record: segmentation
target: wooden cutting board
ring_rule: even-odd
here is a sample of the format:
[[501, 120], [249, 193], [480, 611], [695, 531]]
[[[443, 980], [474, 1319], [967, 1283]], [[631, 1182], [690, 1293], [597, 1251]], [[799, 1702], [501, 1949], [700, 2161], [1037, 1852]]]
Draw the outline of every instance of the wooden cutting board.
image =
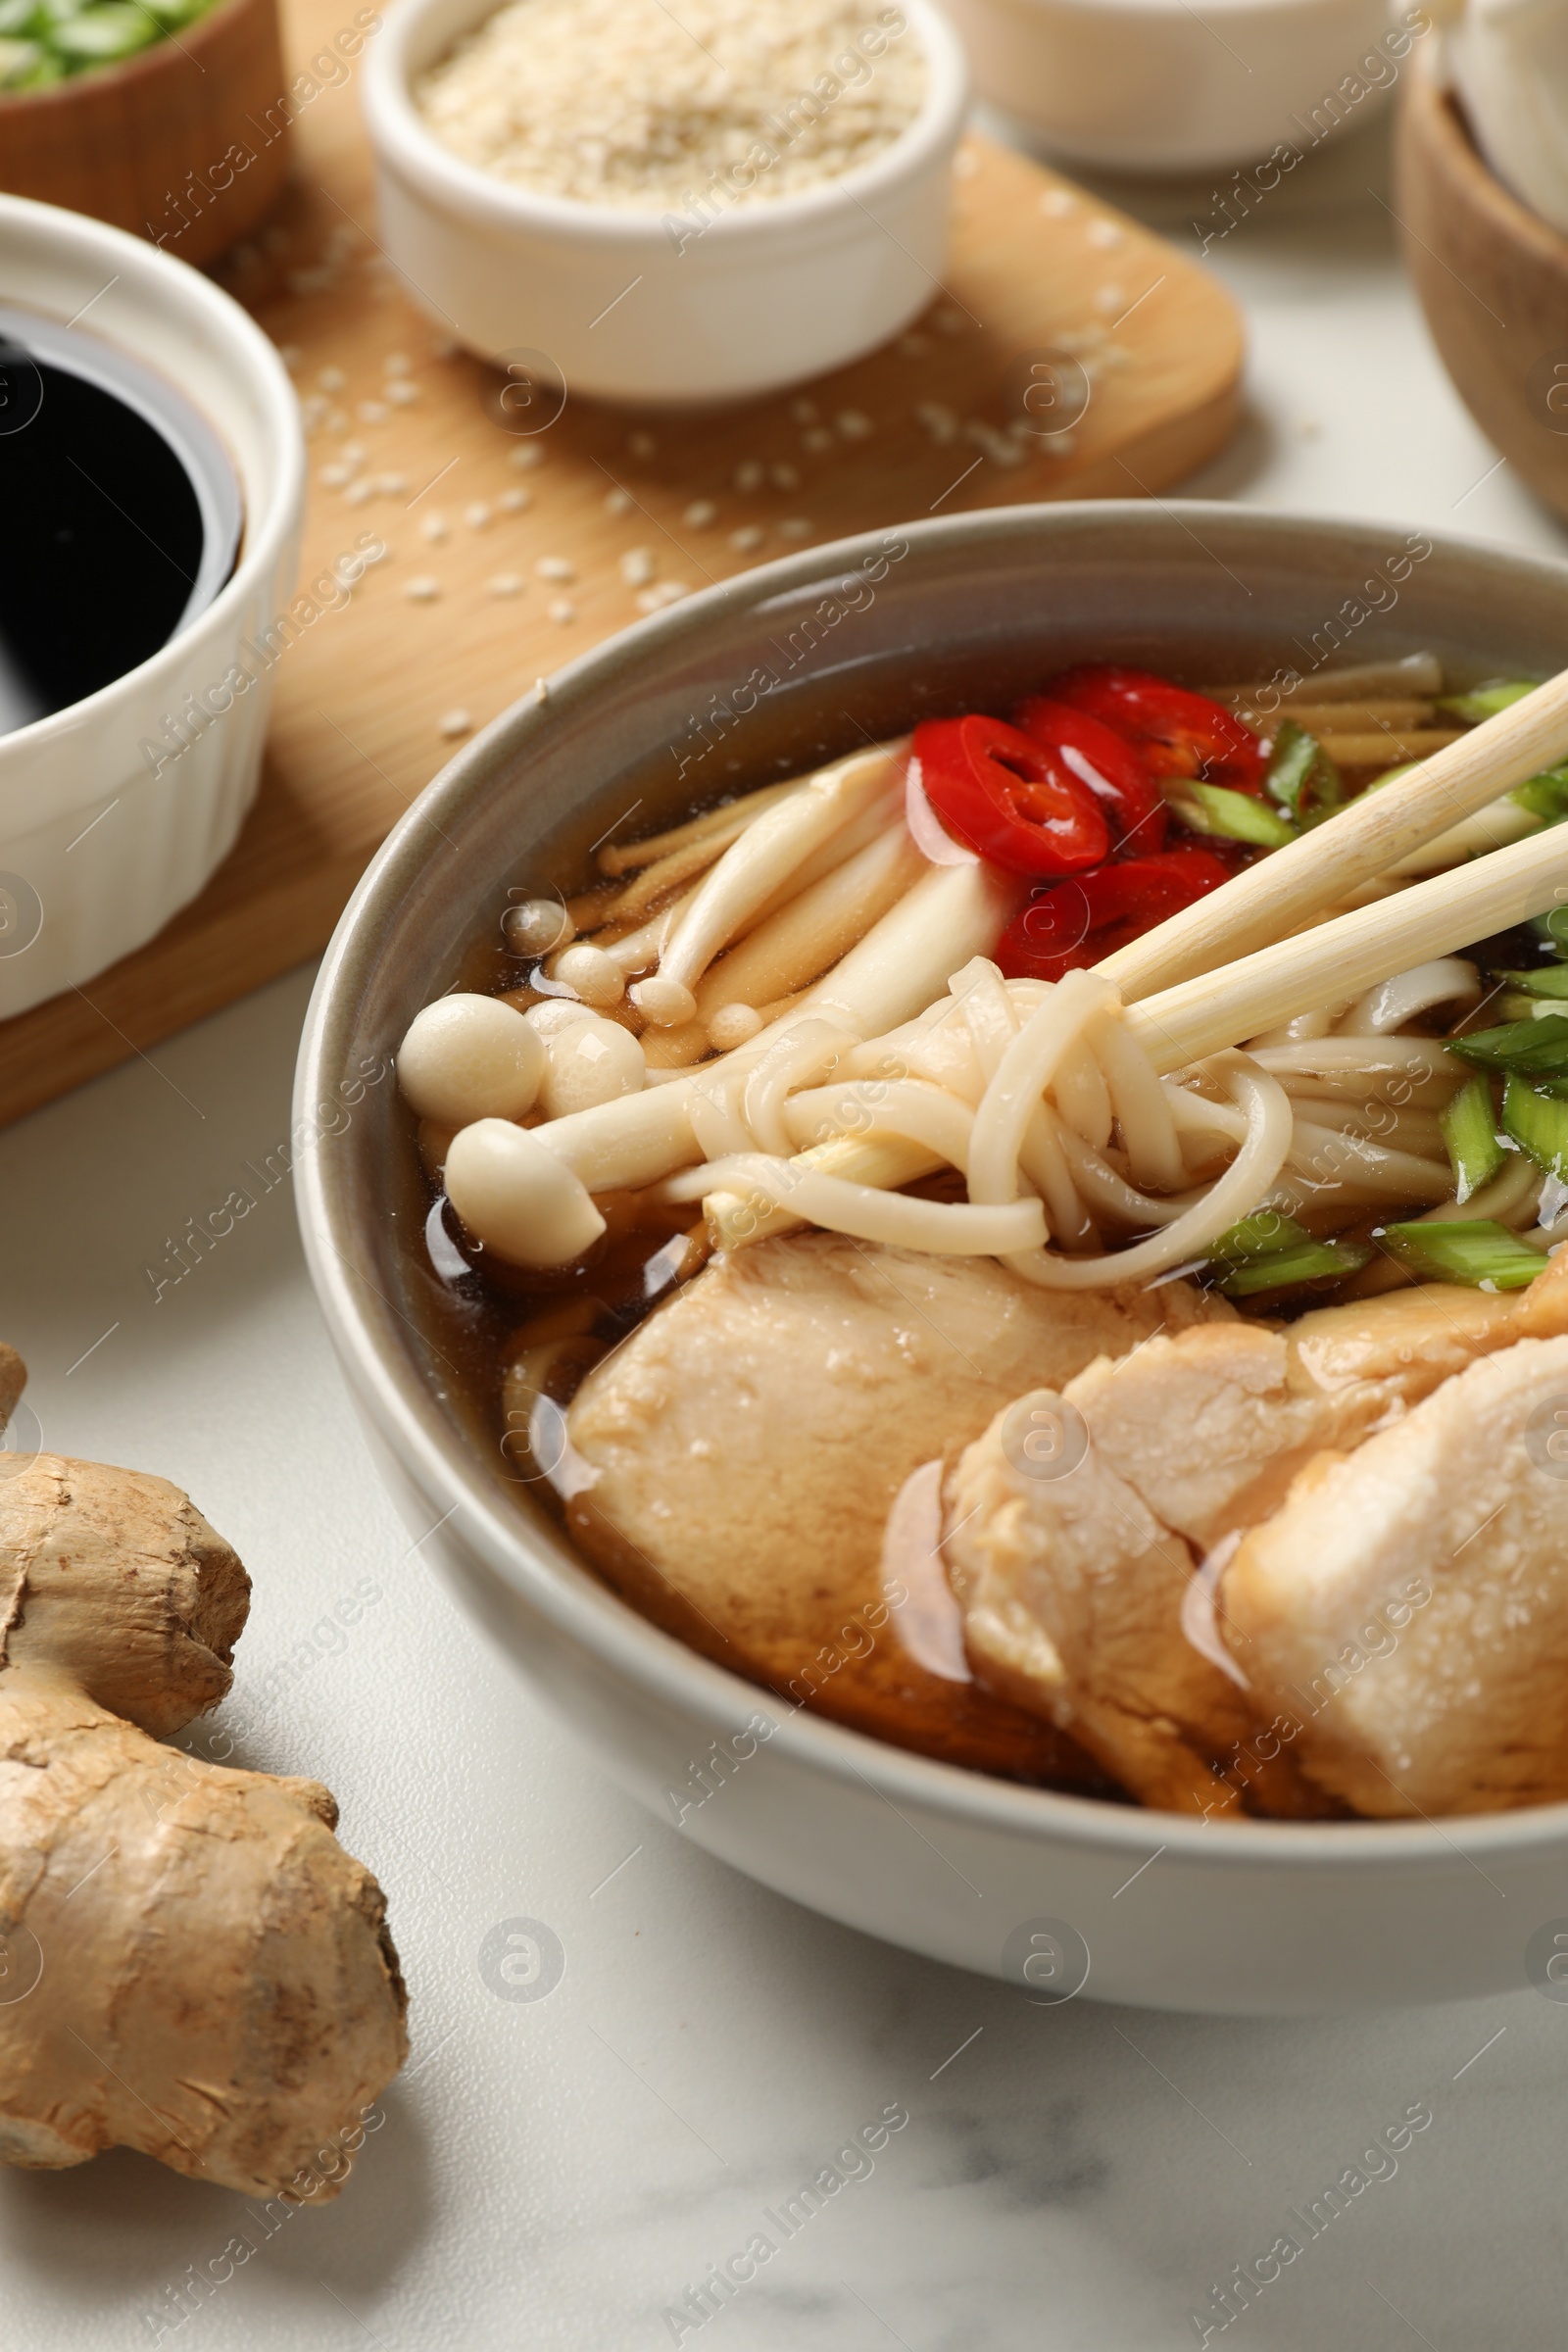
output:
[[[298, 111], [295, 180], [273, 222], [216, 272], [284, 349], [300, 388], [312, 456], [303, 581], [309, 582], [370, 532], [388, 549], [340, 610], [322, 612], [281, 657], [263, 787], [237, 847], [206, 890], [152, 942], [88, 984], [0, 1025], [0, 1123], [21, 1115], [319, 952], [373, 849], [460, 741], [560, 664], [632, 621], [653, 603], [809, 544], [933, 513], [1046, 499], [1141, 495], [1165, 490], [1218, 451], [1235, 422], [1243, 353], [1242, 321], [1221, 286], [1161, 239], [1039, 166], [974, 138], [959, 151], [952, 265], [916, 328], [873, 356], [790, 395], [690, 419], [632, 416], [572, 402], [546, 431], [524, 438], [499, 409], [500, 373], [454, 350], [402, 294], [378, 246], [369, 162], [352, 83], [308, 96]], [[1050, 448], [1014, 437], [1030, 357], [1049, 350], [1078, 358], [1092, 380], [1082, 420]], [[342, 0], [295, 0], [284, 16], [287, 50], [302, 70], [338, 24]]]

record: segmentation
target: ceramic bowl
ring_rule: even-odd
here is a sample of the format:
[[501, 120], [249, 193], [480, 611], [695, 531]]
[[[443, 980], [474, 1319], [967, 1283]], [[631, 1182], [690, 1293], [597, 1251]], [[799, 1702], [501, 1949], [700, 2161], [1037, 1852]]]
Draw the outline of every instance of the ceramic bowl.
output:
[[0, 194], [0, 309], [79, 326], [177, 389], [228, 456], [243, 508], [243, 534], [232, 573], [153, 657], [75, 705], [0, 735], [0, 1018], [14, 1014], [95, 974], [153, 936], [201, 888], [232, 845], [257, 788], [280, 625], [277, 615], [295, 581], [304, 504], [305, 457], [296, 394], [274, 347], [240, 306], [194, 270], [129, 235], [74, 214]]
[[837, 182], [719, 214], [702, 233], [677, 243], [662, 218], [532, 194], [458, 159], [427, 130], [411, 97], [412, 80], [494, 10], [497, 0], [401, 0], [369, 57], [364, 87], [365, 120], [376, 154], [382, 240], [414, 299], [478, 356], [530, 368], [529, 391], [649, 405], [703, 405], [760, 394], [841, 366], [887, 340], [929, 303], [946, 264], [953, 154], [962, 127], [968, 90], [961, 49], [929, 0], [902, 0], [928, 66], [927, 101], [911, 126], [879, 158]]
[[[894, 1749], [773, 1699], [657, 1631], [597, 1581], [460, 1407], [447, 1365], [419, 1336], [426, 1274], [407, 1246], [425, 1215], [411, 1120], [385, 1072], [411, 1015], [451, 985], [466, 947], [506, 907], [508, 886], [539, 884], [543, 847], [564, 827], [585, 846], [640, 797], [652, 817], [703, 786], [702, 743], [726, 782], [832, 756], [966, 691], [1004, 701], [1062, 662], [1092, 656], [1169, 664], [1192, 675], [1261, 675], [1312, 649], [1345, 662], [1434, 649], [1461, 675], [1553, 669], [1568, 636], [1568, 565], [1386, 529], [1185, 502], [1178, 510], [1110, 502], [1019, 508], [927, 521], [767, 564], [633, 628], [570, 665], [493, 723], [427, 789], [368, 870], [325, 957], [305, 1028], [296, 1098], [296, 1186], [310, 1267], [334, 1344], [387, 1481], [426, 1560], [437, 1560], [539, 1695], [658, 1818], [769, 1886], [857, 1928], [928, 1955], [1034, 1987], [1169, 2008], [1272, 2014], [1442, 2000], [1524, 1985], [1530, 1936], [1568, 1908], [1568, 1805], [1433, 1823], [1212, 1823], [1018, 1787]], [[714, 1744], [737, 1765], [696, 1803], [693, 1772]]]
[[[1200, 12], [1181, 0], [948, 0], [949, 12], [966, 46], [978, 95], [1028, 124], [1065, 162], [1137, 174], [1217, 171], [1258, 163], [1282, 143], [1303, 154], [1350, 122], [1369, 122], [1398, 70], [1387, 51], [1391, 0], [1214, 0]], [[1346, 76], [1355, 76], [1357, 95], [1348, 95]]]
[[219, 0], [207, 15], [120, 64], [83, 74], [35, 92], [0, 93], [0, 186], [13, 193], [81, 212], [159, 243], [195, 267], [205, 265], [253, 228], [281, 194], [290, 159], [287, 87], [281, 57], [276, 0]]
[[1400, 111], [1396, 143], [1396, 209], [1402, 224], [1403, 256], [1444, 364], [1477, 423], [1537, 494], [1560, 514], [1568, 517], [1568, 238], [1527, 208], [1496, 178], [1478, 150], [1435, 57], [1409, 79]]

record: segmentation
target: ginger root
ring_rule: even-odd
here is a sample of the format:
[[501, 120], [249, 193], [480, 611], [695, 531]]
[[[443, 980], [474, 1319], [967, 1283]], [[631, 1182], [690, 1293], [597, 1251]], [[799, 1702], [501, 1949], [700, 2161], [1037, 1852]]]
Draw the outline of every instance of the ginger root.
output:
[[[263, 2196], [328, 2198], [347, 2175], [317, 2152], [339, 2146], [407, 2057], [406, 1997], [377, 1882], [336, 1842], [334, 1798], [316, 1782], [214, 1766], [161, 1743], [226, 1694], [251, 1585], [238, 1557], [176, 1488], [154, 1476], [43, 1454], [0, 1482], [0, 2160], [31, 2168], [67, 2168], [118, 2143], [151, 2154], [179, 2173]], [[15, 1352], [0, 1346], [0, 1425], [8, 1418], [24, 1376]]]

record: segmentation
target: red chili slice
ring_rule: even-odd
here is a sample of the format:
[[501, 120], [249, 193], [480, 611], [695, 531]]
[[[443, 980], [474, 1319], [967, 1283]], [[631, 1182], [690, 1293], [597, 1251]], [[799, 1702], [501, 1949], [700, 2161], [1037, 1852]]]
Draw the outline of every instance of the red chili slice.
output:
[[1213, 701], [1152, 673], [1114, 665], [1082, 665], [1048, 682], [1046, 696], [1094, 716], [1137, 748], [1152, 775], [1192, 777], [1248, 793], [1261, 794], [1268, 760], [1261, 740], [1229, 710]]
[[1158, 854], [1164, 843], [1167, 819], [1164, 802], [1139, 750], [1099, 717], [1049, 697], [1037, 696], [1025, 700], [1014, 713], [1014, 724], [1035, 741], [1055, 752], [1069, 771], [1094, 794], [1108, 817], [1118, 856]]
[[1004, 976], [1058, 980], [1070, 969], [1088, 968], [1230, 879], [1234, 869], [1210, 849], [1179, 848], [1146, 858], [1126, 859], [1036, 895], [1004, 933], [995, 956]]
[[1110, 851], [1110, 829], [1093, 791], [1067, 765], [1062, 755], [995, 717], [977, 713], [963, 718], [924, 721], [913, 730], [912, 753], [928, 802], [953, 836], [988, 861], [1022, 874], [1051, 878], [1082, 872], [1102, 864]]

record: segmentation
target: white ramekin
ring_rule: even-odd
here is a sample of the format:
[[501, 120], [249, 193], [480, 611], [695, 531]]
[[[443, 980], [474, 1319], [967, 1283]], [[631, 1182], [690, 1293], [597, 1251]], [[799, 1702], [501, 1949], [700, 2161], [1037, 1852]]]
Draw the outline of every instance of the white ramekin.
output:
[[[233, 844], [258, 784], [272, 674], [265, 640], [295, 579], [304, 504], [305, 457], [296, 395], [274, 347], [244, 311], [196, 270], [134, 237], [79, 215], [0, 194], [0, 303], [88, 329], [176, 385], [220, 436], [238, 475], [245, 516], [238, 564], [219, 596], [149, 660], [74, 706], [0, 737], [0, 1017], [8, 1017], [94, 975], [149, 939], [199, 891]], [[231, 673], [255, 678], [237, 693]]]
[[[1381, 49], [1399, 0], [1206, 0], [1200, 12], [1181, 0], [946, 0], [967, 51], [978, 95], [1044, 133], [1053, 151], [1068, 162], [1133, 172], [1221, 172], [1261, 161], [1283, 144], [1302, 156], [1337, 131], [1372, 119], [1397, 73], [1398, 61]], [[1357, 71], [1376, 52], [1384, 57], [1368, 75]], [[1365, 94], [1353, 97], [1344, 85], [1356, 76]]]
[[498, 0], [399, 0], [367, 63], [363, 107], [377, 160], [381, 232], [386, 250], [419, 305], [480, 357], [550, 362], [567, 394], [653, 405], [707, 403], [761, 393], [837, 368], [886, 340], [932, 300], [945, 264], [950, 217], [952, 156], [963, 124], [968, 79], [960, 45], [928, 0], [899, 0], [928, 64], [928, 94], [916, 121], [881, 157], [844, 179], [774, 201], [735, 206], [679, 248], [660, 218], [529, 193], [457, 159], [428, 132], [410, 96], [411, 81], [495, 8]]

